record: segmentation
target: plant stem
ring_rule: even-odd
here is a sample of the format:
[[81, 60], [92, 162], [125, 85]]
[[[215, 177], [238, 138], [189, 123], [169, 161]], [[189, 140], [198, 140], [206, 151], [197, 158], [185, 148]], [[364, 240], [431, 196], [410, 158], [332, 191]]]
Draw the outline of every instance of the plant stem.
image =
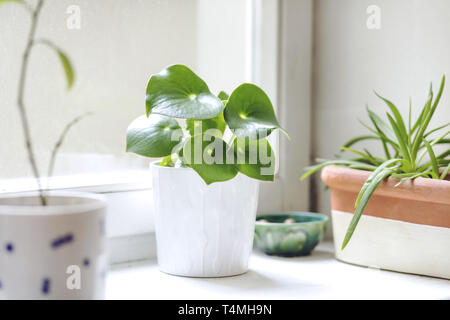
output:
[[39, 195], [40, 201], [43, 206], [47, 205], [47, 200], [44, 194], [41, 184], [39, 171], [34, 153], [29, 123], [24, 102], [24, 96], [26, 79], [29, 61], [29, 56], [32, 48], [37, 25], [40, 11], [45, 0], [39, 0], [35, 9], [32, 14], [30, 30], [28, 36], [26, 47], [23, 56], [19, 81], [18, 98], [17, 102], [21, 119], [25, 142], [26, 147], [30, 164], [38, 186]]
[[85, 117], [92, 114], [91, 112], [87, 112], [87, 113], [81, 115], [75, 118], [66, 125], [63, 130], [54, 146], [51, 157], [48, 169], [47, 182], [47, 189], [49, 189], [50, 185], [50, 180], [53, 175], [54, 168], [56, 160], [56, 157], [63, 143], [66, 136], [72, 127], [80, 121]]

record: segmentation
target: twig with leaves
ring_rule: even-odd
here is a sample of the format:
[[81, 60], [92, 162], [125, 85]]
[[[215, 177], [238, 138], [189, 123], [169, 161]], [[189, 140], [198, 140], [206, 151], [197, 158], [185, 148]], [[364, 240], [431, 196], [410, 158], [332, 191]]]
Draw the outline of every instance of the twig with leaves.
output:
[[[26, 149], [30, 165], [38, 188], [40, 203], [44, 206], [48, 204], [47, 198], [41, 184], [41, 176], [37, 162], [32, 139], [25, 101], [25, 97], [26, 81], [28, 73], [29, 61], [30, 54], [34, 46], [38, 44], [42, 44], [47, 46], [56, 52], [63, 67], [66, 77], [68, 91], [72, 88], [75, 77], [73, 68], [69, 59], [65, 53], [51, 41], [47, 39], [36, 39], [35, 36], [41, 10], [44, 4], [44, 0], [38, 0], [35, 9], [30, 4], [23, 0], [0, 0], [0, 6], [7, 3], [16, 3], [23, 6], [31, 15], [31, 22], [26, 45], [22, 58], [18, 88], [17, 104], [23, 129]], [[48, 171], [48, 182], [53, 174], [56, 157], [70, 129], [77, 123], [90, 113], [88, 113], [75, 118], [69, 122], [64, 128], [53, 148]]]

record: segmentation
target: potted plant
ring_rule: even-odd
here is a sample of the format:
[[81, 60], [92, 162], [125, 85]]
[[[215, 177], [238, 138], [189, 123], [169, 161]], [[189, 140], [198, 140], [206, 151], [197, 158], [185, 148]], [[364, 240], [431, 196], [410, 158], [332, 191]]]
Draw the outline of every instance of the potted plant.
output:
[[[391, 101], [379, 96], [386, 104], [391, 112], [386, 114], [388, 123], [368, 108], [367, 110], [372, 126], [365, 125], [371, 134], [356, 137], [347, 142], [340, 150], [355, 153], [356, 157], [348, 159], [326, 160], [318, 159], [319, 163], [306, 169], [303, 179], [323, 168], [322, 181], [331, 188], [331, 200], [336, 259], [355, 264], [403, 272], [450, 278], [450, 257], [448, 251], [450, 244], [450, 183], [449, 179], [450, 161], [449, 139], [448, 122], [436, 128], [428, 130], [430, 121], [434, 114], [444, 89], [445, 77], [443, 77], [437, 96], [434, 98], [432, 86], [429, 90], [429, 96], [416, 121], [412, 122], [412, 108], [410, 103], [408, 120], [404, 120], [396, 107]], [[384, 156], [375, 156], [366, 149], [358, 151], [352, 148], [355, 143], [369, 140], [380, 141], [384, 151]], [[445, 147], [439, 153], [437, 146]]]
[[[25, 98], [29, 60], [33, 46], [44, 45], [55, 51], [61, 62], [65, 73], [69, 90], [74, 82], [74, 71], [68, 56], [50, 40], [36, 38], [35, 33], [44, 0], [39, 0], [34, 7], [24, 1], [19, 0], [9, 1], [0, 1], [0, 5], [9, 2], [15, 2], [30, 13], [31, 23], [24, 53], [22, 58], [17, 99], [17, 105], [21, 119], [27, 154], [37, 185], [38, 191], [33, 193], [7, 194], [0, 196], [0, 299], [85, 299], [102, 298], [104, 294], [104, 275], [106, 264], [104, 245], [105, 202], [103, 197], [90, 194], [67, 192], [51, 192], [43, 186], [40, 170], [37, 164], [27, 113]], [[67, 124], [54, 145], [48, 171], [48, 183], [52, 174], [57, 154], [69, 130], [86, 115], [81, 115]]]
[[258, 181], [274, 181], [275, 158], [267, 136], [276, 129], [280, 128], [271, 102], [263, 90], [255, 85], [246, 83], [239, 86], [229, 95], [222, 91], [216, 96], [212, 94], [204, 81], [185, 65], [172, 65], [157, 74], [152, 75], [148, 83], [146, 94], [146, 114], [133, 121], [127, 130], [127, 151], [148, 157], [164, 157], [161, 161], [151, 163], [158, 261], [161, 271], [177, 275], [200, 277], [213, 277], [237, 275], [247, 271], [249, 256], [252, 248], [259, 187]]

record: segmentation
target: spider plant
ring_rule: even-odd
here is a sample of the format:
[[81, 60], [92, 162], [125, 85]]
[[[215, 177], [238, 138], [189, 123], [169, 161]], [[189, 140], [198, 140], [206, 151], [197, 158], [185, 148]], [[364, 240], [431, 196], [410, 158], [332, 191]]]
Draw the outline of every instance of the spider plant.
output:
[[[409, 113], [407, 121], [403, 118], [398, 109], [391, 101], [375, 93], [387, 106], [390, 112], [386, 112], [387, 122], [367, 107], [367, 112], [372, 126], [362, 123], [368, 129], [370, 134], [355, 137], [343, 145], [341, 150], [355, 154], [355, 158], [333, 160], [317, 159], [317, 164], [306, 168], [302, 180], [326, 166], [333, 165], [344, 166], [355, 169], [373, 171], [362, 187], [355, 202], [355, 212], [346, 232], [342, 245], [342, 251], [349, 242], [370, 198], [380, 183], [385, 179], [389, 177], [400, 179], [396, 187], [407, 181], [420, 177], [443, 180], [448, 175], [450, 168], [450, 148], [438, 155], [433, 148], [438, 145], [450, 143], [448, 127], [450, 123], [448, 122], [436, 128], [428, 130], [429, 123], [435, 112], [443, 92], [445, 81], [445, 76], [443, 76], [438, 93], [435, 98], [431, 84], [428, 98], [417, 119], [412, 123], [411, 116], [411, 99], [409, 106]], [[365, 140], [378, 140], [382, 145], [384, 152], [384, 156], [375, 156], [366, 149], [358, 150], [354, 149], [353, 145]]]

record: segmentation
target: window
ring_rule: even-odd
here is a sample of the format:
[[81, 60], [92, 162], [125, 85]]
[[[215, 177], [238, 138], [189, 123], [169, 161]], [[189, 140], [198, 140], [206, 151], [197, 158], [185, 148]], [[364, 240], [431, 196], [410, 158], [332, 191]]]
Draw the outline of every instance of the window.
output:
[[[72, 189], [106, 194], [109, 204], [107, 232], [111, 239], [111, 258], [113, 262], [137, 259], [154, 255], [153, 222], [152, 216], [151, 177], [148, 169], [149, 159], [125, 153], [125, 133], [130, 122], [145, 111], [145, 89], [150, 75], [160, 71], [170, 64], [179, 63], [188, 65], [209, 84], [212, 92], [223, 90], [229, 93], [242, 82], [257, 82], [269, 95], [277, 108], [278, 0], [163, 0], [131, 1], [104, 0], [100, 1], [75, 0], [71, 1], [49, 1], [45, 3], [37, 31], [38, 38], [51, 38], [70, 57], [75, 70], [75, 85], [67, 92], [63, 70], [55, 53], [44, 46], [34, 46], [32, 54], [26, 90], [26, 104], [41, 175], [45, 176], [53, 145], [66, 124], [74, 118], [89, 111], [94, 112], [71, 129], [57, 158], [51, 189]], [[17, 87], [21, 60], [29, 25], [28, 13], [20, 6], [4, 5], [0, 11], [1, 40], [0, 45], [0, 97], [1, 104], [0, 131], [2, 138], [0, 146], [0, 192], [30, 191], [36, 189], [24, 148], [20, 120], [16, 105]], [[273, 192], [274, 186], [263, 185], [261, 194], [262, 208], [279, 207], [279, 192]], [[79, 28], [72, 22], [75, 13], [79, 14]], [[273, 148], [278, 149], [276, 135], [271, 142]]]
[[[73, 1], [46, 1], [37, 32], [37, 37], [50, 38], [70, 56], [76, 72], [76, 81], [72, 90], [67, 93], [63, 72], [56, 55], [45, 46], [37, 46], [33, 49], [26, 91], [26, 102], [32, 129], [32, 134], [41, 172], [45, 175], [52, 147], [66, 123], [78, 115], [92, 110], [93, 115], [86, 118], [70, 131], [56, 163], [55, 175], [71, 175], [115, 171], [148, 167], [149, 160], [125, 153], [125, 134], [128, 124], [136, 117], [144, 113], [145, 90], [149, 76], [160, 71], [168, 65], [178, 63], [187, 64], [209, 83], [213, 92], [224, 90], [229, 92], [237, 85], [249, 79], [249, 38], [248, 1], [190, 0], [106, 1], [77, 0]], [[2, 113], [0, 120], [0, 129], [2, 140], [0, 147], [0, 178], [13, 178], [31, 176], [23, 145], [21, 129], [16, 105], [17, 85], [20, 68], [20, 61], [29, 25], [29, 15], [21, 6], [5, 5], [0, 12], [1, 47], [0, 54], [0, 97]], [[73, 14], [72, 6], [78, 8], [80, 22], [79, 29], [68, 26]]]

